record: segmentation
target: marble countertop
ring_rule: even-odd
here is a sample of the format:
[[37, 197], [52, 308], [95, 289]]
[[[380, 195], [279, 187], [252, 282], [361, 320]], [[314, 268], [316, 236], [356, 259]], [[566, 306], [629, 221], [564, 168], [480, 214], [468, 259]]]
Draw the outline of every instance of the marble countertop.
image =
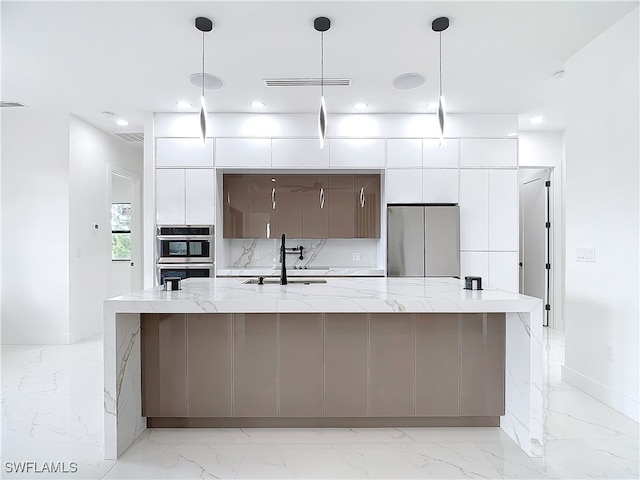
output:
[[[356, 277], [360, 276], [371, 277], [385, 277], [385, 272], [384, 268], [370, 267], [314, 267], [299, 269], [287, 268], [287, 276], [322, 277]], [[216, 273], [217, 277], [241, 277], [264, 276], [280, 276], [280, 269], [267, 266], [265, 267], [250, 267], [240, 268], [236, 267], [222, 268], [217, 269]]]
[[308, 284], [292, 283], [287, 285], [271, 284], [265, 285], [245, 284], [246, 278], [190, 278], [182, 281], [182, 291], [163, 291], [161, 286], [105, 300], [105, 308], [113, 312], [148, 313], [152, 312], [217, 313], [242, 313], [361, 312], [438, 312], [447, 313], [470, 312], [529, 312], [541, 304], [541, 299], [494, 289], [471, 291], [463, 289], [463, 280], [452, 278], [397, 278], [356, 277], [350, 278], [326, 278], [325, 284]]

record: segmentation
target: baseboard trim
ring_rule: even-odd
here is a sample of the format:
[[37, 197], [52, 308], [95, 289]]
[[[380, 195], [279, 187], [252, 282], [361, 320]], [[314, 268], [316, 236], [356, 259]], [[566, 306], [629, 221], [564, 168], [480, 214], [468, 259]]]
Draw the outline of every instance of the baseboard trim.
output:
[[147, 428], [297, 428], [331, 428], [408, 427], [500, 427], [500, 416], [496, 417], [316, 417], [310, 418], [288, 417], [147, 417]]
[[562, 380], [574, 386], [637, 422], [640, 422], [639, 414], [640, 408], [640, 401], [631, 398], [620, 391], [614, 389], [580, 373], [569, 367], [563, 365], [561, 371], [561, 376]]

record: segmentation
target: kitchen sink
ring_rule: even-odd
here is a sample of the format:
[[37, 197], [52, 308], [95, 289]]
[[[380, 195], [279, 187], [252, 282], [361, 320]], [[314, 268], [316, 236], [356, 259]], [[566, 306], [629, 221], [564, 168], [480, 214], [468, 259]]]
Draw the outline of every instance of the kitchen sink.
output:
[[[288, 284], [326, 284], [326, 279], [312, 278], [288, 278]], [[280, 279], [273, 277], [263, 278], [263, 282], [265, 285], [270, 284], [268, 285], [280, 284]], [[243, 282], [243, 284], [259, 284], [259, 279], [255, 278], [251, 278]]]

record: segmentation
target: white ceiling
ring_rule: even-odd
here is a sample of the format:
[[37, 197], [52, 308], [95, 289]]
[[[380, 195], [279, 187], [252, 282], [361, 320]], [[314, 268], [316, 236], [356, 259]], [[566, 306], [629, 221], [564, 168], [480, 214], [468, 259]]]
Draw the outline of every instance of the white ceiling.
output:
[[[199, 89], [189, 84], [188, 76], [201, 70], [202, 34], [193, 27], [196, 16], [207, 16], [214, 21], [214, 30], [206, 35], [206, 71], [224, 79], [223, 89], [206, 91], [209, 112], [252, 112], [251, 101], [260, 99], [267, 105], [262, 111], [272, 113], [316, 113], [319, 103], [317, 87], [265, 87], [263, 78], [320, 77], [320, 34], [312, 28], [315, 16], [329, 16], [333, 25], [324, 35], [325, 77], [351, 78], [351, 87], [324, 87], [328, 113], [355, 113], [354, 102], [367, 102], [367, 113], [433, 113], [426, 105], [438, 98], [438, 35], [430, 29], [433, 18], [448, 16], [452, 25], [442, 34], [443, 86], [449, 113], [518, 113], [522, 130], [556, 130], [564, 128], [563, 103], [563, 81], [552, 78], [552, 73], [563, 68], [564, 61], [640, 3], [636, 1], [509, 2], [353, 1], [258, 1], [156, 2], [144, 1], [18, 2], [2, 1], [2, 71], [1, 100], [22, 102], [35, 110], [59, 110], [72, 113], [107, 131], [142, 131], [145, 112], [178, 112], [177, 100], [190, 99], [194, 113], [199, 107]], [[414, 90], [397, 90], [390, 84], [397, 75], [419, 71], [428, 81]], [[131, 121], [128, 127], [119, 127], [101, 114], [105, 110]], [[544, 115], [545, 121], [536, 127], [528, 124], [532, 115]]]

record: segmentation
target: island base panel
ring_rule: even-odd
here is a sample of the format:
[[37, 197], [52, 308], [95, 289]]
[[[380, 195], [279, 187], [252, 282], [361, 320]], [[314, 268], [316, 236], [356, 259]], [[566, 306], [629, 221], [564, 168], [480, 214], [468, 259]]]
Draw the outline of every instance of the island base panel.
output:
[[500, 427], [500, 417], [342, 417], [330, 418], [326, 417], [308, 418], [295, 417], [289, 418], [281, 417], [147, 417], [147, 428], [154, 428], [376, 428], [421, 427]]

